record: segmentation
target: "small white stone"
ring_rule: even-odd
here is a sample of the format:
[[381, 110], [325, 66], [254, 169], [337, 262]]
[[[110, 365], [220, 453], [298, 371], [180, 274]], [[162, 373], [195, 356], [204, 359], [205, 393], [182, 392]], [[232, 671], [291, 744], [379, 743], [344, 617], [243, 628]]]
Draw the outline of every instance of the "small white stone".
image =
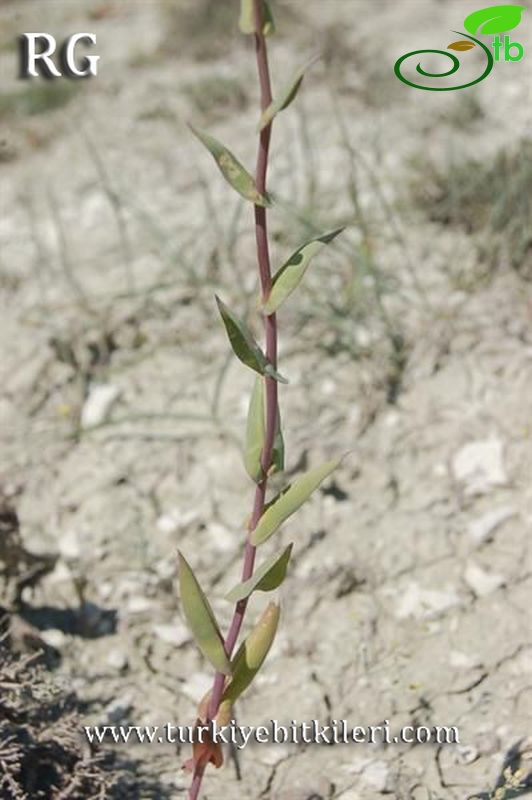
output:
[[516, 509], [509, 506], [506, 506], [491, 510], [469, 524], [468, 534], [473, 543], [478, 546], [491, 539], [493, 535], [500, 526], [509, 519], [515, 516], [517, 512]]
[[477, 596], [485, 596], [495, 591], [505, 583], [503, 576], [488, 572], [471, 561], [466, 567], [464, 574], [465, 581]]
[[221, 552], [230, 552], [235, 549], [236, 540], [234, 533], [221, 524], [214, 522], [208, 526], [208, 531], [209, 540], [212, 544], [213, 548]]
[[479, 665], [478, 659], [462, 652], [452, 650], [449, 655], [449, 662], [452, 667], [460, 670], [471, 669]]
[[154, 625], [153, 630], [156, 636], [162, 641], [173, 646], [178, 647], [189, 641], [191, 637], [189, 631], [180, 619], [176, 618], [171, 624], [160, 624]]
[[81, 428], [86, 429], [99, 425], [106, 421], [110, 413], [112, 407], [120, 395], [120, 391], [118, 387], [108, 384], [93, 384], [83, 406], [81, 416]]
[[49, 646], [60, 651], [65, 644], [67, 638], [64, 632], [58, 629], [48, 629], [40, 632], [40, 636], [43, 641]]
[[58, 542], [58, 548], [62, 557], [66, 562], [79, 560], [81, 549], [77, 532], [73, 530], [69, 530], [61, 536]]
[[153, 601], [141, 595], [130, 597], [127, 602], [127, 611], [132, 614], [141, 613], [145, 612], [152, 609], [154, 605]]
[[198, 512], [194, 510], [191, 510], [183, 512], [178, 509], [172, 509], [172, 510], [162, 515], [157, 519], [156, 524], [157, 529], [163, 534], [170, 535], [187, 526], [198, 519]]
[[508, 480], [503, 463], [503, 443], [498, 439], [493, 437], [486, 440], [469, 443], [460, 449], [453, 459], [452, 466], [455, 479], [464, 485], [464, 490], [467, 495], [478, 495], [487, 493], [494, 487], [507, 485]]
[[372, 787], [381, 793], [386, 792], [389, 788], [389, 767], [387, 763], [383, 761], [374, 761], [364, 768], [361, 776], [364, 782]]
[[460, 604], [461, 601], [459, 596], [452, 586], [440, 589], [422, 589], [417, 583], [410, 583], [403, 593], [396, 607], [395, 613], [398, 618], [414, 617], [420, 619], [425, 619], [437, 616], [443, 613], [449, 609]]
[[109, 666], [110, 667], [118, 672], [122, 672], [128, 665], [128, 659], [126, 654], [122, 651], [117, 649], [113, 649], [107, 654], [106, 661]]

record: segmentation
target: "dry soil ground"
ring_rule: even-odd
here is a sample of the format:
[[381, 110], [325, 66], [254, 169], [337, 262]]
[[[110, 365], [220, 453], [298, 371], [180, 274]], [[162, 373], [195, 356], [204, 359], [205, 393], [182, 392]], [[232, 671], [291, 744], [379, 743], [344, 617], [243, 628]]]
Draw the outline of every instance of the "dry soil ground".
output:
[[[347, 225], [345, 235], [313, 267], [303, 290], [280, 315], [282, 369], [291, 382], [281, 393], [289, 473], [343, 450], [350, 452], [336, 476], [284, 529], [279, 541], [296, 543], [288, 579], [282, 589], [283, 623], [266, 668], [239, 706], [240, 722], [340, 717], [359, 725], [451, 725], [460, 728], [460, 746], [252, 746], [205, 780], [205, 798], [375, 800], [385, 794], [399, 800], [459, 800], [491, 797], [506, 767], [523, 769], [522, 787], [507, 798], [528, 794], [532, 717], [531, 547], [532, 497], [532, 298], [530, 289], [532, 21], [525, 16], [516, 36], [526, 48], [519, 64], [499, 63], [487, 80], [470, 90], [440, 93], [410, 90], [393, 76], [393, 62], [407, 50], [446, 45], [465, 17], [463, 2], [308, 1], [278, 3], [279, 36], [270, 42], [274, 85], [318, 50], [322, 53], [296, 103], [275, 124], [270, 186], [276, 200], [271, 219], [275, 263], [315, 231]], [[252, 47], [235, 29], [236, 3], [18, 1], [1, 3], [1, 97], [1, 475], [6, 537], [18, 519], [24, 549], [51, 557], [34, 580], [16, 564], [4, 569], [4, 606], [23, 629], [18, 643], [36, 639], [56, 652], [51, 681], [77, 693], [77, 724], [188, 724], [211, 678], [181, 619], [176, 587], [176, 549], [181, 547], [200, 576], [224, 625], [232, 611], [222, 595], [236, 581], [252, 488], [241, 465], [240, 445], [251, 377], [230, 355], [212, 300], [215, 291], [254, 321], [255, 271], [250, 209], [233, 196], [184, 124], [189, 119], [210, 130], [249, 164], [254, 163], [257, 94]], [[100, 75], [89, 82], [17, 81], [13, 37], [27, 30], [97, 32]], [[138, 783], [124, 797], [185, 797], [184, 748], [127, 745], [121, 751], [137, 764]], [[466, 221], [480, 192], [485, 194], [479, 224]], [[251, 605], [250, 620], [265, 602], [260, 594]]]

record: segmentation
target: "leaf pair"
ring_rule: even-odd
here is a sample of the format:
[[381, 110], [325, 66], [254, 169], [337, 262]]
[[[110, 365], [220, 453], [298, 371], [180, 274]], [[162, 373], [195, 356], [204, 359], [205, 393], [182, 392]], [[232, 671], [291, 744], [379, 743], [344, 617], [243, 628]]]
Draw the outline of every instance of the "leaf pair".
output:
[[270, 377], [282, 383], [287, 383], [286, 379], [278, 373], [256, 342], [247, 324], [233, 313], [217, 295], [216, 300], [221, 317], [232, 348], [239, 360], [247, 366], [261, 375]]
[[[263, 479], [264, 475], [261, 463], [261, 458], [265, 444], [266, 432], [265, 409], [265, 383], [259, 376], [255, 381], [249, 405], [246, 428], [246, 437], [244, 451], [244, 465], [251, 479], [258, 483]], [[281, 429], [280, 413], [278, 409], [277, 414], [277, 426], [273, 446], [270, 474], [284, 470], [284, 442]]]
[[[179, 580], [181, 601], [184, 613], [196, 643], [200, 650], [218, 672], [230, 677], [221, 699], [227, 710], [252, 681], [266, 657], [275, 637], [279, 619], [280, 609], [277, 604], [270, 603], [230, 663], [225, 650], [222, 637], [211, 607], [192, 570], [183, 555], [179, 552]], [[254, 589], [270, 590], [277, 587], [284, 579], [291, 549], [291, 545], [274, 564], [271, 559], [253, 578], [255, 586], [251, 588], [245, 584], [232, 592], [238, 594], [240, 599], [249, 596]]]

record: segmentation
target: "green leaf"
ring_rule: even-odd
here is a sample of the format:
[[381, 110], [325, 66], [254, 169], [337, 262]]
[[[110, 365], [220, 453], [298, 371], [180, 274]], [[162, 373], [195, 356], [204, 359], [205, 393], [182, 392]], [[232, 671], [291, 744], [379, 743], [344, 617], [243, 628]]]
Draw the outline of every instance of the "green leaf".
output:
[[276, 432], [273, 445], [272, 456], [272, 464], [269, 471], [269, 475], [284, 471], [284, 456], [285, 452], [283, 435], [282, 433], [280, 412], [278, 407]]
[[330, 233], [311, 240], [298, 249], [278, 271], [273, 278], [271, 292], [263, 307], [263, 311], [268, 315], [274, 313], [299, 285], [306, 271], [311, 260], [323, 247], [331, 242], [342, 232], [344, 228], [339, 228]]
[[252, 334], [245, 322], [237, 317], [223, 302], [219, 297], [215, 296], [219, 311], [227, 333], [230, 343], [235, 354], [245, 365], [262, 375], [266, 375], [282, 383], [287, 383], [286, 379], [280, 375], [266, 357], [254, 339]]
[[237, 585], [226, 595], [226, 599], [235, 603], [249, 597], [255, 591], [272, 591], [278, 588], [285, 579], [287, 569], [293, 545], [291, 543], [284, 551], [275, 554], [264, 562], [254, 573], [250, 579]]
[[181, 601], [186, 619], [197, 645], [202, 653], [207, 658], [217, 671], [227, 675], [231, 675], [231, 667], [224, 648], [223, 640], [212, 609], [193, 572], [183, 555], [179, 551], [179, 566], [178, 570]]
[[508, 31], [513, 29], [518, 26], [521, 20], [521, 14], [525, 7], [514, 5], [496, 5], [476, 11], [466, 17], [464, 24], [467, 31], [473, 35], [480, 34], [490, 35]]
[[246, 436], [244, 454], [244, 465], [251, 479], [257, 483], [261, 480], [263, 473], [261, 465], [261, 456], [264, 444], [265, 434], [264, 380], [261, 377], [257, 377], [255, 381], [249, 404], [246, 428]]
[[[261, 456], [264, 448], [266, 428], [265, 415], [265, 386], [262, 377], [257, 377], [251, 394], [247, 418], [244, 454], [244, 465], [251, 479], [258, 484], [263, 477], [263, 472], [261, 464]], [[284, 443], [281, 428], [280, 414], [278, 408], [277, 419], [277, 426], [272, 451], [270, 474], [284, 470]]]
[[[253, 0], [241, 0], [241, 8], [239, 22], [240, 31], [245, 34], [254, 34], [256, 29], [255, 27], [254, 6]], [[262, 18], [263, 32], [265, 36], [275, 33], [275, 25], [269, 2], [263, 0]]]
[[296, 72], [289, 83], [285, 85], [278, 95], [263, 112], [259, 122], [259, 131], [261, 131], [269, 124], [280, 111], [286, 109], [294, 100], [298, 92], [306, 72], [317, 59], [317, 57], [315, 57]]
[[211, 154], [216, 162], [221, 172], [230, 185], [243, 197], [256, 205], [266, 207], [270, 205], [269, 197], [261, 195], [257, 189], [253, 178], [231, 152], [215, 138], [189, 124], [190, 131], [198, 138]]
[[237, 652], [231, 664], [232, 674], [232, 679], [226, 687], [222, 696], [222, 703], [233, 704], [251, 683], [259, 670], [267, 655], [274, 640], [279, 621], [280, 611], [280, 606], [271, 602], [263, 613], [247, 638]]
[[319, 486], [337, 467], [341, 461], [341, 457], [328, 462], [307, 472], [282, 491], [267, 507], [250, 537], [251, 543], [256, 546], [260, 545], [276, 532], [279, 528], [293, 513], [299, 509]]

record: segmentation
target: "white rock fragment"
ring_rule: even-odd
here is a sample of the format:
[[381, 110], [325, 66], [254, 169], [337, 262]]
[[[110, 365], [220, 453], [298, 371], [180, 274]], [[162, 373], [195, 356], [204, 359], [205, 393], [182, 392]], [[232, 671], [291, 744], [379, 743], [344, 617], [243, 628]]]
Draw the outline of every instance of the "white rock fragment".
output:
[[156, 524], [157, 529], [162, 533], [168, 535], [175, 533], [179, 530], [184, 528], [199, 518], [199, 513], [195, 510], [190, 510], [183, 512], [178, 509], [172, 509], [172, 510], [162, 515], [157, 519]]
[[495, 487], [507, 485], [508, 480], [503, 461], [503, 444], [500, 439], [493, 437], [486, 440], [469, 443], [460, 449], [455, 455], [452, 462], [453, 473], [456, 480], [464, 485], [465, 495], [472, 495], [485, 494]]
[[87, 429], [101, 424], [107, 420], [112, 407], [118, 398], [120, 394], [119, 388], [110, 384], [93, 384], [83, 406], [81, 416], [81, 428]]
[[65, 643], [67, 638], [64, 632], [58, 629], [48, 629], [40, 632], [40, 636], [43, 641], [49, 646], [57, 650], [61, 650]]
[[132, 614], [141, 613], [154, 609], [154, 602], [148, 598], [142, 595], [135, 595], [128, 599], [126, 607], [128, 612]]
[[235, 534], [219, 523], [213, 522], [208, 527], [208, 532], [209, 540], [212, 545], [212, 547], [220, 552], [230, 552], [234, 550], [238, 540], [236, 539]]
[[414, 617], [420, 619], [426, 619], [437, 616], [444, 613], [451, 608], [460, 604], [461, 600], [459, 596], [452, 586], [448, 586], [439, 590], [435, 589], [422, 589], [417, 583], [410, 583], [403, 592], [395, 611], [397, 617], [401, 619], [410, 617]]
[[121, 650], [117, 649], [112, 649], [108, 654], [106, 658], [106, 662], [110, 668], [118, 672], [122, 672], [127, 668], [128, 664], [128, 658], [125, 652]]
[[178, 647], [190, 640], [191, 636], [188, 630], [180, 618], [175, 618], [173, 622], [168, 624], [158, 624], [154, 625], [153, 630], [156, 636], [162, 641], [173, 646]]
[[502, 576], [488, 572], [471, 561], [466, 567], [464, 574], [464, 579], [468, 585], [477, 596], [485, 596], [495, 591], [503, 585], [505, 581]]
[[80, 556], [81, 550], [79, 539], [77, 532], [73, 530], [69, 530], [61, 536], [58, 542], [58, 546], [59, 552], [63, 560], [68, 563], [69, 562], [78, 560]]
[[468, 535], [472, 542], [478, 546], [491, 539], [493, 535], [500, 526], [509, 519], [516, 516], [517, 512], [515, 508], [508, 506], [495, 509], [489, 511], [477, 519], [471, 522], [468, 529]]
[[389, 782], [389, 767], [387, 763], [383, 761], [374, 761], [366, 766], [362, 772], [361, 777], [366, 784], [374, 788], [377, 792], [382, 793], [386, 792], [390, 789]]
[[453, 668], [463, 670], [472, 669], [479, 666], [479, 659], [460, 651], [452, 650], [449, 655], [449, 663]]
[[104, 708], [104, 717], [106, 722], [113, 724], [123, 722], [127, 717], [132, 708], [132, 698], [127, 694], [124, 695], [113, 700]]

